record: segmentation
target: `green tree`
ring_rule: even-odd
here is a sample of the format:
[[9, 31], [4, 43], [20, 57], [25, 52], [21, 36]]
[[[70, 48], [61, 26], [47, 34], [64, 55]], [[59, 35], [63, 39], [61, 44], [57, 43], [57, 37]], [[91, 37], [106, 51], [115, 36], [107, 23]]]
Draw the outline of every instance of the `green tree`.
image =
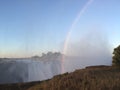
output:
[[113, 54], [113, 58], [112, 62], [113, 66], [120, 66], [120, 44], [118, 47], [114, 49]]

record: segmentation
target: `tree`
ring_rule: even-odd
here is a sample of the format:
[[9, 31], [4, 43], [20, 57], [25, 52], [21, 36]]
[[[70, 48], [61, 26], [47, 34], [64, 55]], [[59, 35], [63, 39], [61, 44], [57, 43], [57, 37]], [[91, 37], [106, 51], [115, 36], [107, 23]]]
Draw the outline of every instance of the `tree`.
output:
[[118, 47], [114, 49], [113, 54], [113, 58], [112, 62], [113, 66], [120, 66], [120, 44]]

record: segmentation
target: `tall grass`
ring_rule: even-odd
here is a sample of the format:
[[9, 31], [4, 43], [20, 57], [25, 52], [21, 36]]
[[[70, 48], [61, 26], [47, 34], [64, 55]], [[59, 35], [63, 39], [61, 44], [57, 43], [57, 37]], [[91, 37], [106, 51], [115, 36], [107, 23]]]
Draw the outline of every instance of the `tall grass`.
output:
[[77, 70], [71, 73], [66, 73], [62, 75], [58, 75], [49, 80], [44, 81], [40, 82], [23, 83], [14, 84], [0, 85], [0, 90], [120, 90], [120, 68], [112, 67], [107, 67], [101, 66], [103, 67], [99, 66], [101, 67], [96, 66], [98, 67], [88, 67], [85, 69]]
[[107, 67], [102, 67], [104, 68], [99, 67], [97, 68], [89, 68], [80, 70], [76, 70], [75, 72], [69, 74], [67, 73], [63, 75], [56, 76], [52, 79], [46, 82], [44, 82], [40, 84], [34, 86], [28, 89], [29, 90], [120, 90], [120, 70], [119, 68]]

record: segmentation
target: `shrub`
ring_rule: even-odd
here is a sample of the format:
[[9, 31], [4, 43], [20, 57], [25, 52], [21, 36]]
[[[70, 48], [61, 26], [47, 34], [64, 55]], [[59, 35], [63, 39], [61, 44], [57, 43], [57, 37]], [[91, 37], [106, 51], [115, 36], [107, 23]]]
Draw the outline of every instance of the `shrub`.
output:
[[119, 66], [120, 68], [120, 44], [118, 47], [114, 49], [113, 54], [113, 58], [112, 62], [113, 66]]

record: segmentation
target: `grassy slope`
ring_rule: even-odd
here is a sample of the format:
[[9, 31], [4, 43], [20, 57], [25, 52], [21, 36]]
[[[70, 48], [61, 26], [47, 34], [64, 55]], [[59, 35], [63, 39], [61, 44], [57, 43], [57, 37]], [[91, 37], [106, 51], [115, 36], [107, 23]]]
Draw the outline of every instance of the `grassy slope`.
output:
[[6, 85], [0, 85], [0, 90], [120, 90], [120, 70], [119, 68], [107, 67], [87, 67], [89, 68], [78, 70], [77, 70], [74, 72], [67, 74], [69, 73], [62, 74], [64, 75], [59, 75], [54, 77], [50, 80], [39, 82], [35, 82], [23, 84]]

